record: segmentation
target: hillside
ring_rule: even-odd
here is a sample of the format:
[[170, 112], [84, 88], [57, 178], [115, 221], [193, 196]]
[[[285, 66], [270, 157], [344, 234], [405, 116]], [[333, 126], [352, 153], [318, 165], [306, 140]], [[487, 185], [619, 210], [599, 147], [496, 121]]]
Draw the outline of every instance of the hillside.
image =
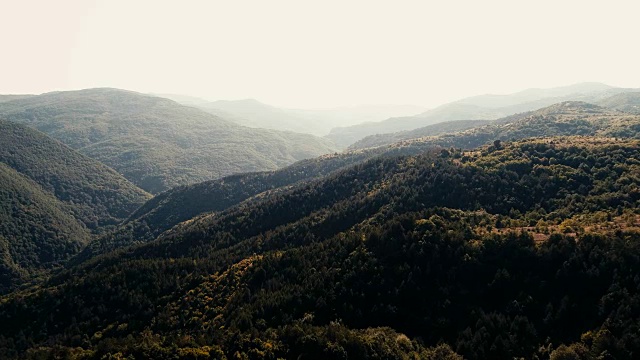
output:
[[38, 184], [0, 162], [0, 295], [25, 279], [36, 271], [53, 267], [77, 252], [89, 240], [89, 230], [71, 214], [73, 209], [42, 189]]
[[346, 147], [368, 136], [379, 134], [393, 133], [411, 130], [446, 121], [461, 120], [493, 120], [519, 113], [530, 111], [561, 102], [570, 101], [577, 101], [594, 102], [618, 93], [627, 91], [629, 89], [613, 88], [603, 84], [593, 83], [585, 83], [565, 87], [544, 89], [531, 89], [512, 94], [502, 95], [484, 95], [467, 98], [452, 102], [414, 116], [387, 119], [383, 121], [367, 123], [348, 127], [341, 127], [333, 129], [327, 137], [339, 146]]
[[102, 255], [58, 274], [41, 285], [3, 298], [0, 302], [0, 355], [4, 357], [61, 355], [92, 359], [113, 357], [156, 358], [360, 358], [389, 359], [393, 358], [460, 359], [455, 353], [469, 359], [524, 358], [577, 358], [576, 352], [594, 357], [631, 358], [640, 351], [637, 332], [638, 276], [640, 266], [639, 177], [640, 144], [636, 140], [574, 137], [530, 140], [467, 152], [458, 151], [372, 159], [310, 182], [182, 224], [150, 243]]
[[473, 128], [488, 124], [491, 121], [485, 120], [454, 120], [435, 124], [409, 131], [405, 131], [394, 133], [387, 133], [368, 136], [356, 142], [349, 147], [350, 150], [370, 148], [393, 144], [400, 141], [441, 135], [449, 133], [453, 133]]
[[94, 160], [82, 155], [40, 132], [22, 125], [0, 120], [0, 208], [0, 293], [19, 282], [26, 276], [59, 264], [78, 252], [88, 241], [91, 233], [98, 233], [126, 219], [128, 215], [149, 199], [150, 195], [136, 187], [113, 170]]
[[332, 145], [326, 141], [312, 136], [280, 131], [246, 128], [194, 108], [180, 105], [170, 100], [117, 89], [89, 89], [77, 91], [49, 93], [24, 99], [13, 100], [0, 104], [0, 118], [26, 124], [44, 132], [82, 153], [115, 169], [136, 185], [152, 193], [157, 193], [172, 187], [213, 179], [240, 172], [269, 170], [333, 151]]
[[115, 171], [100, 163], [81, 154], [40, 132], [23, 125], [0, 120], [0, 162], [12, 168], [19, 173], [36, 182], [40, 187], [71, 207], [75, 217], [81, 221], [91, 230], [96, 230], [101, 227], [117, 224], [126, 218], [151, 196], [135, 186]]
[[124, 246], [147, 242], [155, 239], [162, 233], [180, 223], [211, 212], [219, 212], [245, 201], [258, 201], [277, 192], [286, 191], [295, 186], [304, 186], [305, 183], [339, 170], [376, 157], [382, 157], [417, 154], [428, 150], [420, 146], [406, 146], [408, 147], [371, 149], [364, 151], [354, 151], [322, 156], [315, 159], [303, 160], [287, 167], [273, 171], [241, 174], [228, 176], [220, 179], [174, 188], [155, 196], [137, 210], [115, 230], [100, 237], [87, 246], [74, 262], [83, 261], [90, 257]]

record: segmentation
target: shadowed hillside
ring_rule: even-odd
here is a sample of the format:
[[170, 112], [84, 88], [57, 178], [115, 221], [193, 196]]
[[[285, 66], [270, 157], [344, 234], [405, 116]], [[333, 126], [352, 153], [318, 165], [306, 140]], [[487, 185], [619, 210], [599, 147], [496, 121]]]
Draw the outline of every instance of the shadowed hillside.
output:
[[79, 153], [38, 131], [22, 125], [0, 120], [0, 292], [17, 283], [26, 276], [59, 264], [79, 251], [88, 241], [91, 233], [98, 233], [117, 224], [150, 198], [149, 194], [136, 187], [116, 172], [100, 163]]
[[86, 261], [56, 275], [41, 286], [8, 296], [0, 304], [2, 356], [69, 354], [90, 359], [118, 354], [137, 358], [210, 357], [259, 354], [272, 358], [346, 358], [458, 358], [455, 352], [468, 359], [523, 358], [554, 358], [579, 352], [599, 357], [630, 358], [639, 350], [635, 330], [640, 247], [639, 194], [637, 171], [640, 147], [637, 141], [581, 137], [560, 137], [526, 141], [467, 152], [457, 151], [408, 156], [375, 158], [299, 186], [184, 223], [150, 243], [122, 249]]

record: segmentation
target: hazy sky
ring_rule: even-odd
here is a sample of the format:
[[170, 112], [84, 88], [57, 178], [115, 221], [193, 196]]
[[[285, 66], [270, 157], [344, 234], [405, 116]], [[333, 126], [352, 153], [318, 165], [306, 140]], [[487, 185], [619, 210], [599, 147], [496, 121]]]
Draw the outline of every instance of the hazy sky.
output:
[[301, 1], [187, 1], [0, 0], [0, 93], [32, 93], [93, 87], [114, 87], [146, 92], [187, 94], [212, 99], [255, 98], [274, 105], [293, 107], [324, 107], [363, 104], [411, 104], [432, 106], [466, 96], [488, 93], [509, 93], [531, 87], [552, 87], [587, 81], [596, 81], [624, 87], [640, 87], [639, 1], [517, 1], [371, 1]]

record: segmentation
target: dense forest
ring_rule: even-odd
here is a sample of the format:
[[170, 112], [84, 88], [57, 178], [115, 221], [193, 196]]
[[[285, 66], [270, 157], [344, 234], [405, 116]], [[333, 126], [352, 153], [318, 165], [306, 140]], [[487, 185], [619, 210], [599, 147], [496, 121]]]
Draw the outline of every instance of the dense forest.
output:
[[195, 108], [181, 105], [171, 100], [118, 89], [88, 89], [79, 91], [57, 92], [0, 102], [0, 118], [32, 126], [76, 150], [113, 168], [139, 187], [151, 193], [158, 193], [175, 186], [195, 183], [241, 172], [273, 170], [300, 160], [332, 152], [333, 146], [330, 142], [311, 135], [272, 130], [247, 128]]
[[90, 240], [91, 235], [112, 229], [151, 197], [112, 169], [75, 151], [38, 131], [22, 125], [0, 120], [0, 294], [4, 292], [43, 270], [49, 269], [59, 265], [82, 249]]
[[640, 145], [639, 141], [575, 136], [495, 143], [473, 151], [443, 148], [420, 154], [374, 157], [259, 197], [184, 222], [149, 243], [125, 247], [78, 262], [44, 280], [41, 285], [18, 291], [0, 299], [0, 357], [141, 358], [353, 359], [368, 358], [483, 359], [506, 358], [566, 359], [633, 358], [640, 353], [639, 232]]
[[314, 179], [323, 177], [339, 170], [376, 157], [387, 157], [417, 154], [426, 151], [425, 147], [418, 144], [411, 145], [331, 154], [313, 159], [303, 160], [279, 170], [233, 175], [219, 179], [196, 184], [177, 187], [157, 195], [145, 203], [117, 228], [92, 241], [74, 261], [80, 261], [92, 256], [123, 246], [154, 240], [157, 236], [184, 221], [190, 220], [202, 214], [221, 211], [245, 201], [255, 201]]
[[40, 132], [29, 127], [11, 122], [0, 120], [0, 161], [36, 182], [45, 190], [53, 194], [60, 200], [74, 207], [74, 215], [93, 231], [105, 226], [119, 224], [147, 200], [151, 198], [149, 194], [138, 188], [115, 171], [99, 162], [85, 156]]
[[70, 213], [70, 207], [42, 189], [38, 184], [0, 162], [0, 294], [4, 293], [17, 284], [23, 281], [33, 272], [54, 266], [79, 251], [89, 240], [89, 230]]

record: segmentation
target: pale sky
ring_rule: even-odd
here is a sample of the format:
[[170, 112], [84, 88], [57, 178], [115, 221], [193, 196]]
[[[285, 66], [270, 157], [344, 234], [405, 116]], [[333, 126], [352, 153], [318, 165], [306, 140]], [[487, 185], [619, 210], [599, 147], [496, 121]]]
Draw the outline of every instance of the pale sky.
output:
[[0, 0], [0, 93], [34, 93], [95, 87], [113, 87], [145, 92], [185, 94], [214, 100], [252, 98], [277, 106], [309, 108], [374, 104], [412, 104], [430, 107], [467, 96], [489, 93], [508, 93], [532, 87], [553, 87], [588, 81], [603, 82], [613, 86], [640, 87], [640, 63], [639, 34], [640, 1], [545, 1], [477, 1], [347, 1], [263, 0], [259, 1], [65, 0]]

